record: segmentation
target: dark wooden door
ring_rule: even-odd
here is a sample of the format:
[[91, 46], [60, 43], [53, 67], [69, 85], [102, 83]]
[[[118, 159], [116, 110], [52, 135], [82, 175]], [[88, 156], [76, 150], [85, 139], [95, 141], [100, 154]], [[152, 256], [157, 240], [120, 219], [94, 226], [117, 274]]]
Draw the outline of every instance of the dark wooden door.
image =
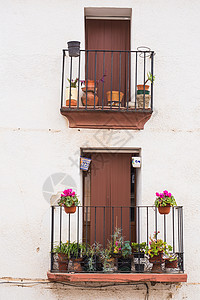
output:
[[[86, 50], [130, 50], [130, 21], [126, 20], [86, 20]], [[105, 106], [107, 103], [106, 96], [106, 92], [111, 90], [111, 85], [113, 91], [120, 91], [124, 93], [124, 97], [122, 105], [124, 105], [126, 97], [127, 83], [128, 71], [130, 77], [130, 56], [129, 59], [129, 71], [128, 68], [128, 53], [121, 52], [121, 56], [119, 53], [113, 52], [113, 54], [109, 53], [97, 52], [96, 71], [96, 78], [97, 80], [101, 79], [104, 73], [103, 70], [103, 65], [106, 75], [104, 84], [104, 88], [102, 82], [99, 82], [97, 87], [98, 89], [99, 106], [103, 102]], [[94, 81], [95, 75], [95, 52], [89, 53], [88, 62], [88, 79], [93, 79]]]
[[122, 234], [128, 241], [130, 238], [130, 213], [131, 185], [130, 187], [131, 179], [131, 154], [107, 154], [95, 153], [91, 155], [92, 162], [91, 163], [91, 212], [90, 235], [90, 243], [92, 243], [96, 240], [105, 246], [110, 238], [115, 228], [122, 228]]

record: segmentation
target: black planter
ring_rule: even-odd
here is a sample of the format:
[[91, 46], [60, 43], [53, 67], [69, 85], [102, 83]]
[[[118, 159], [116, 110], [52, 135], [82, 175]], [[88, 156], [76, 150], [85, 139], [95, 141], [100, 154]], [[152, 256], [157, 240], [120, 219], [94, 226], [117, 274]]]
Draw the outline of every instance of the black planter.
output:
[[78, 57], [80, 54], [80, 42], [78, 41], [70, 41], [66, 44], [68, 44], [68, 48], [69, 56], [72, 57]]
[[99, 272], [103, 270], [103, 265], [101, 261], [99, 256], [97, 254], [96, 256], [94, 255], [92, 259], [92, 270], [91, 268], [91, 264], [90, 266], [91, 262], [89, 260], [92, 258], [90, 257], [85, 256], [84, 259], [84, 271], [87, 272], [94, 272], [99, 271]]
[[118, 258], [118, 271], [123, 272], [131, 272], [131, 258], [126, 258], [120, 257], [122, 258]]
[[133, 254], [135, 259], [136, 258], [141, 258], [139, 259], [144, 258], [144, 252], [134, 252]]
[[145, 272], [144, 271], [144, 264], [135, 264], [135, 271], [141, 273]]

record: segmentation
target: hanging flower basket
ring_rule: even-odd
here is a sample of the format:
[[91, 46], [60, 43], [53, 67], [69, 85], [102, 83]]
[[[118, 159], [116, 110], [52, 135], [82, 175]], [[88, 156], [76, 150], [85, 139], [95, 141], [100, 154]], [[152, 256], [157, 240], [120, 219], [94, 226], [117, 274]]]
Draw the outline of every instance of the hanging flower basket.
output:
[[73, 205], [70, 207], [66, 207], [68, 206], [64, 205], [64, 209], [66, 213], [71, 214], [76, 212], [76, 207], [77, 206]]
[[160, 214], [169, 214], [171, 205], [172, 206], [176, 206], [177, 205], [175, 199], [171, 193], [166, 190], [165, 189], [162, 193], [158, 193], [157, 191], [156, 195], [157, 197], [154, 204], [155, 204], [156, 208], [157, 207]]
[[81, 203], [78, 200], [76, 193], [71, 189], [68, 189], [63, 191], [59, 200], [58, 203], [59, 206], [63, 206], [66, 213], [75, 213], [76, 211], [76, 206], [77, 206]]

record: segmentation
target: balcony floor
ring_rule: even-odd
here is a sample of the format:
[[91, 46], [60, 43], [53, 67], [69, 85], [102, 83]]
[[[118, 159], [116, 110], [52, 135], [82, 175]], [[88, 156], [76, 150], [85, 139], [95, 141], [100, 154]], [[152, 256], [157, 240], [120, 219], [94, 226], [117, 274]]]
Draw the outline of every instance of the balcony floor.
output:
[[170, 283], [177, 282], [187, 282], [187, 274], [180, 273], [178, 274], [174, 274], [164, 273], [160, 274], [152, 273], [131, 273], [127, 274], [117, 273], [108, 273], [110, 274], [104, 273], [57, 273], [47, 272], [48, 279], [51, 281], [59, 281], [64, 282], [62, 281], [73, 282], [172, 282]]
[[100, 107], [102, 106], [96, 106], [94, 111], [94, 106], [88, 106], [86, 111], [86, 107], [81, 107], [77, 108], [72, 106], [71, 108], [67, 107], [62, 107], [60, 111], [62, 115], [68, 118], [69, 122], [69, 128], [82, 128], [105, 129], [130, 129], [139, 130], [144, 129], [144, 125], [150, 118], [152, 114], [151, 109], [147, 109], [143, 110], [141, 109], [129, 108], [128, 110], [124, 107], [119, 108], [114, 106], [112, 109], [108, 106]]

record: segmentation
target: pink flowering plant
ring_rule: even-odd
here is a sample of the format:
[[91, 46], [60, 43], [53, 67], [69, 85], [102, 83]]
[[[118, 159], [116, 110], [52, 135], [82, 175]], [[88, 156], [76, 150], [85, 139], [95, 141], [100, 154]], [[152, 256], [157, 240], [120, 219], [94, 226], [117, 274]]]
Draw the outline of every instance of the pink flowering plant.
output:
[[155, 201], [155, 205], [156, 207], [163, 206], [161, 207], [170, 206], [175, 206], [177, 205], [174, 197], [171, 193], [166, 190], [165, 190], [161, 193], [156, 192], [156, 195], [157, 197]]
[[76, 193], [71, 189], [68, 189], [63, 191], [59, 200], [58, 203], [59, 206], [64, 206], [64, 205], [68, 207], [75, 206], [73, 205], [77, 206], [81, 203], [78, 200]]
[[165, 255], [169, 255], [169, 252], [172, 251], [172, 246], [169, 245], [161, 239], [158, 239], [157, 237], [160, 232], [159, 230], [158, 232], [154, 232], [154, 234], [152, 238], [150, 235], [150, 239], [149, 244], [145, 249], [145, 253], [149, 255], [151, 257], [159, 255], [159, 253], [164, 253]]

